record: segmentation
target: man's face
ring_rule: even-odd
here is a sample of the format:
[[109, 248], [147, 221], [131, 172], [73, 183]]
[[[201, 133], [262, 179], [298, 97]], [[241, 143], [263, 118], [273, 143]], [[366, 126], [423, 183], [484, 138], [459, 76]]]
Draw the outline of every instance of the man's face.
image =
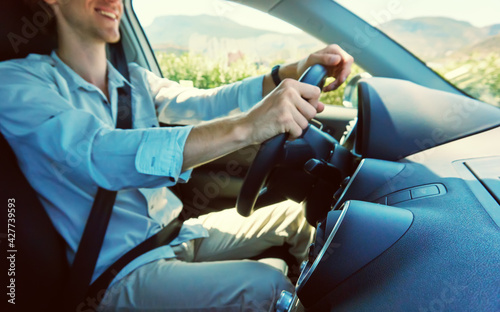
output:
[[78, 35], [82, 38], [110, 43], [118, 41], [120, 37], [119, 32], [119, 25], [123, 12], [123, 7], [122, 0], [45, 0], [56, 4], [54, 9], [59, 26], [58, 27], [64, 31], [68, 31], [72, 34]]

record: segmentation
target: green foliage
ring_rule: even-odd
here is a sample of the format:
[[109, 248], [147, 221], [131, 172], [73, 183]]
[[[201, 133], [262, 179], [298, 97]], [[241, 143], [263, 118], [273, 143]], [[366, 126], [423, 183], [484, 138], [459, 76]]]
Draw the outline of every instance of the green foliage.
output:
[[474, 54], [462, 59], [449, 61], [441, 68], [435, 68], [435, 70], [445, 77], [452, 83], [472, 96], [483, 101], [500, 107], [500, 54], [495, 53], [491, 53], [487, 55]]
[[167, 78], [174, 81], [188, 80], [193, 82], [193, 86], [198, 88], [207, 89], [212, 88], [231, 83], [253, 76], [266, 73], [268, 68], [259, 65], [246, 60], [245, 58], [239, 59], [229, 65], [223, 60], [214, 60], [205, 56], [186, 53], [179, 56], [173, 54], [169, 54], [157, 51], [156, 56], [163, 74]]
[[[274, 64], [282, 63], [282, 60], [276, 60], [267, 65], [252, 62], [243, 57], [229, 64], [226, 59], [212, 59], [206, 56], [187, 53], [181, 55], [169, 54], [162, 52], [155, 52], [164, 76], [174, 81], [188, 80], [193, 82], [194, 87], [208, 89], [235, 82], [249, 77], [268, 73]], [[465, 59], [453, 60], [448, 60], [446, 64], [435, 70], [461, 89], [481, 100], [495, 105], [500, 106], [500, 54], [492, 53], [488, 55], [472, 55]], [[345, 83], [336, 90], [322, 94], [320, 99], [324, 104], [342, 105], [342, 99]], [[350, 77], [365, 71], [354, 63]], [[333, 78], [328, 78], [327, 83], [333, 82]]]
[[[268, 65], [259, 64], [243, 58], [238, 59], [230, 64], [225, 59], [211, 59], [205, 56], [186, 53], [179, 56], [174, 54], [169, 54], [162, 52], [156, 52], [156, 56], [163, 74], [167, 78], [174, 81], [188, 80], [193, 82], [194, 87], [205, 89], [212, 88], [231, 83], [253, 76], [269, 73], [274, 64], [281, 63], [281, 60], [277, 60]], [[322, 94], [320, 99], [324, 104], [342, 105], [342, 99], [345, 83], [336, 90]], [[359, 67], [354, 64], [352, 68], [351, 76], [364, 71]], [[328, 78], [327, 83], [333, 82], [333, 78]]]

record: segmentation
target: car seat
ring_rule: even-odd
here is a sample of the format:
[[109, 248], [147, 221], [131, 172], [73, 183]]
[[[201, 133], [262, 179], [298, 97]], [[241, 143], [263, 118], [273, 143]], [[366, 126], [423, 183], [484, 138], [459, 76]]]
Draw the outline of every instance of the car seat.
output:
[[[69, 267], [65, 254], [65, 245], [63, 240], [56, 231], [34, 191], [19, 169], [15, 156], [5, 139], [0, 136], [1, 168], [0, 200], [4, 205], [1, 215], [1, 232], [7, 232], [7, 203], [10, 198], [15, 199], [15, 222], [15, 240], [8, 240], [7, 234], [0, 237], [1, 242], [2, 264], [9, 254], [15, 254], [15, 261], [5, 262], [2, 272], [8, 272], [9, 268], [13, 268], [14, 275], [0, 274], [8, 280], [1, 285], [9, 285], [14, 277], [15, 293], [15, 306], [3, 299], [1, 304], [8, 304], [7, 308], [1, 311], [57, 311], [57, 305], [68, 275]], [[0, 61], [24, 57], [31, 53], [48, 54], [56, 45], [56, 38], [43, 34], [35, 24], [40, 25], [40, 21], [33, 21], [33, 14], [20, 0], [5, 0], [0, 3], [0, 38]], [[7, 252], [11, 250], [16, 252]]]

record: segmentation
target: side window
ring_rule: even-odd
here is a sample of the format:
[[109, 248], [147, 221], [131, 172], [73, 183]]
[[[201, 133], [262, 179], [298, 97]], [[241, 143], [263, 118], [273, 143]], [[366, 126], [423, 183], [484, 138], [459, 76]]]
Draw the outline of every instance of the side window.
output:
[[[237, 3], [221, 0], [186, 0], [182, 1], [168, 0], [143, 0], [134, 2], [134, 10], [138, 17], [154, 51], [164, 77], [179, 82], [184, 85], [200, 88], [211, 88], [241, 80], [248, 77], [268, 73], [275, 64], [297, 61], [310, 53], [325, 47], [324, 43], [295, 27], [270, 15]], [[342, 105], [343, 85], [339, 90], [322, 95], [322, 101], [327, 104]], [[355, 65], [351, 76], [364, 71]]]

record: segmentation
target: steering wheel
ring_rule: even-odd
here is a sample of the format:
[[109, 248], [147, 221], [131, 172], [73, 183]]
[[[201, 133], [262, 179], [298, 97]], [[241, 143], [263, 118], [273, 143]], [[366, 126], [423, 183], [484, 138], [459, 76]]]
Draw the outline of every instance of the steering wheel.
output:
[[[241, 189], [237, 199], [236, 207], [239, 214], [246, 217], [250, 216], [254, 211], [254, 206], [271, 171], [280, 161], [284, 152], [284, 148], [288, 135], [287, 133], [282, 133], [262, 143], [260, 148], [246, 175]], [[324, 83], [327, 73], [326, 69], [321, 65], [316, 64], [308, 68], [300, 78], [299, 81], [320, 87], [321, 89]], [[304, 130], [303, 137], [311, 126], [310, 125]]]

